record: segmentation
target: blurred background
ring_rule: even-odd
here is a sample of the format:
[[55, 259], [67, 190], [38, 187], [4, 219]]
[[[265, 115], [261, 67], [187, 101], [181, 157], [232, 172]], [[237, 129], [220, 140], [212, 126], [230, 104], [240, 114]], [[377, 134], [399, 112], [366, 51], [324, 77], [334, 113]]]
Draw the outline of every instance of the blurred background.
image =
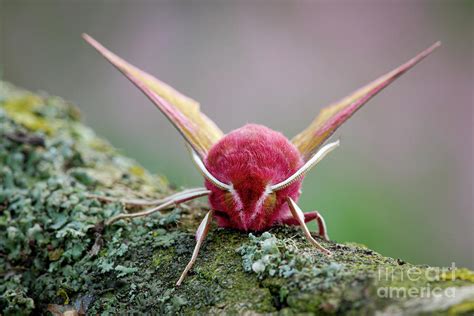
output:
[[333, 136], [341, 138], [342, 146], [306, 176], [300, 204], [304, 210], [318, 209], [325, 217], [332, 240], [362, 243], [386, 255], [421, 264], [467, 266], [474, 269], [473, 150], [473, 1], [269, 1], [199, 2], [173, 1], [40, 1], [2, 0], [0, 4], [0, 72], [4, 79], [31, 90], [43, 90], [71, 101], [81, 109], [85, 122], [128, 156], [133, 157], [152, 172], [165, 174], [173, 185], [190, 187], [201, 185], [202, 179], [191, 163], [180, 136], [158, 110], [130, 83], [81, 39], [80, 33], [87, 32], [119, 55], [201, 102], [203, 111], [226, 132], [250, 122], [260, 123], [282, 132], [290, 138], [308, 125], [322, 107], [338, 99], [395, 67], [438, 40], [444, 44], [441, 48], [371, 101]]

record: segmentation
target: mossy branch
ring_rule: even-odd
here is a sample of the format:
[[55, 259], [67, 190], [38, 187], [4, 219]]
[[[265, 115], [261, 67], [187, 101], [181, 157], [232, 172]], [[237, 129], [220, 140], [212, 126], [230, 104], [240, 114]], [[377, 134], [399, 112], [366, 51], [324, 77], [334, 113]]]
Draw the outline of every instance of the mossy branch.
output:
[[172, 193], [164, 178], [151, 175], [131, 159], [124, 157], [80, 122], [77, 109], [60, 98], [30, 93], [0, 81], [0, 276], [0, 310], [3, 315], [36, 313], [117, 314], [151, 313], [157, 314], [238, 314], [247, 312], [289, 315], [303, 313], [328, 314], [384, 314], [453, 314], [472, 313], [474, 309], [474, 273], [466, 269], [446, 269], [412, 265], [401, 260], [384, 257], [364, 246], [320, 241], [335, 254], [331, 257], [323, 256], [307, 242], [299, 229], [292, 227], [279, 227], [258, 236], [213, 227], [206, 241], [194, 268], [181, 287], [175, 287], [175, 283], [191, 255], [194, 245], [193, 231], [205, 213], [205, 205], [195, 202], [146, 219], [121, 220], [104, 229], [103, 221], [123, 211], [121, 203], [102, 202], [90, 196], [95, 194], [127, 198], [160, 198]]

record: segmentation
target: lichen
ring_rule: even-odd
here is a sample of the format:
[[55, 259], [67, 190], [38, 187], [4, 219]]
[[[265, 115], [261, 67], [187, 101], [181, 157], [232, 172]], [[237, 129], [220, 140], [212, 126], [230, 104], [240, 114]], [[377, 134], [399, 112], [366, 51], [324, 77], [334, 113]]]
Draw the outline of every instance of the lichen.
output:
[[[145, 218], [121, 221], [105, 227], [103, 221], [125, 210], [119, 202], [101, 202], [93, 195], [105, 195], [120, 198], [160, 198], [172, 192], [163, 176], [153, 176], [133, 160], [125, 157], [78, 120], [80, 115], [74, 106], [57, 97], [33, 94], [0, 81], [0, 278], [0, 313], [4, 315], [52, 313], [59, 316], [66, 311], [91, 314], [239, 314], [247, 312], [288, 315], [303, 313], [370, 313], [389, 310], [394, 306], [405, 312], [407, 299], [382, 298], [376, 290], [385, 287], [418, 288], [434, 287], [462, 289], [466, 299], [442, 308], [439, 313], [470, 313], [473, 309], [470, 287], [473, 283], [472, 272], [466, 269], [441, 270], [436, 279], [421, 278], [415, 281], [405, 278], [411, 269], [425, 273], [431, 267], [411, 265], [400, 260], [385, 257], [361, 245], [320, 241], [335, 254], [328, 258], [309, 245], [297, 227], [278, 227], [256, 236], [213, 226], [193, 268], [181, 287], [174, 286], [191, 255], [195, 244], [193, 232], [204, 215], [203, 203], [197, 202]], [[388, 279], [382, 271], [390, 271]]]
[[460, 268], [462, 269], [455, 269], [451, 271], [445, 271], [440, 275], [440, 279], [444, 281], [448, 281], [461, 280], [467, 281], [474, 282], [474, 272], [469, 270], [465, 268]]
[[[308, 247], [306, 240], [289, 228], [277, 228], [258, 237], [249, 234], [249, 241], [237, 249], [242, 258], [242, 264], [245, 271], [256, 274], [264, 286], [271, 289], [276, 303], [281, 309], [293, 312], [340, 313], [356, 312], [360, 314], [371, 314], [394, 304], [398, 307], [413, 298], [423, 298], [431, 295], [435, 298], [447, 295], [449, 302], [456, 302], [450, 296], [455, 286], [467, 291], [468, 296], [474, 299], [474, 291], [462, 287], [473, 283], [471, 271], [465, 268], [457, 269], [412, 265], [401, 260], [385, 257], [365, 247], [351, 243], [345, 245], [322, 241], [324, 246], [332, 251], [332, 256], [328, 257], [323, 255], [315, 249]], [[449, 307], [449, 314], [456, 310], [457, 304], [447, 304], [443, 312]], [[464, 311], [469, 305], [464, 304], [458, 308]]]

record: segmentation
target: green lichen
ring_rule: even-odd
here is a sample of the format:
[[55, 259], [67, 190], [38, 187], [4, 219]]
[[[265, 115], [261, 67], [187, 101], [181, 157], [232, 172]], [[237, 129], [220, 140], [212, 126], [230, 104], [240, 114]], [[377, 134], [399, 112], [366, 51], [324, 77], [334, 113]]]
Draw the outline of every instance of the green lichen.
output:
[[198, 202], [146, 218], [115, 222], [112, 226], [104, 227], [104, 220], [125, 210], [123, 204], [99, 202], [93, 195], [104, 195], [122, 198], [160, 198], [171, 193], [165, 178], [151, 175], [134, 161], [123, 156], [105, 141], [97, 137], [92, 130], [80, 123], [77, 108], [59, 98], [33, 94], [0, 81], [0, 278], [0, 315], [61, 313], [72, 310], [89, 314], [241, 314], [245, 312], [288, 315], [303, 313], [323, 314], [338, 313], [357, 314], [396, 310], [403, 312], [416, 310], [412, 305], [427, 306], [407, 298], [399, 299], [381, 297], [377, 290], [384, 287], [457, 289], [464, 296], [460, 302], [447, 301], [435, 311], [441, 314], [473, 312], [472, 272], [466, 269], [440, 270], [436, 278], [406, 279], [411, 270], [425, 274], [430, 267], [411, 265], [400, 260], [384, 257], [363, 246], [320, 241], [335, 254], [328, 258], [309, 245], [297, 227], [279, 227], [257, 236], [215, 227], [210, 232], [193, 269], [180, 287], [174, 286], [192, 253], [195, 243], [193, 232], [206, 212]]
[[[283, 310], [294, 312], [337, 313], [354, 313], [371, 314], [394, 304], [398, 307], [411, 299], [439, 293], [449, 296], [451, 290], [455, 287], [463, 289], [472, 284], [472, 272], [467, 269], [454, 269], [412, 265], [401, 260], [384, 257], [365, 247], [351, 243], [344, 245], [321, 241], [325, 247], [331, 250], [332, 256], [324, 256], [315, 249], [308, 247], [306, 240], [299, 235], [288, 239], [295, 233], [289, 228], [277, 228], [258, 237], [250, 234], [249, 241], [236, 250], [242, 257], [245, 271], [255, 273], [265, 286], [271, 289], [278, 306]], [[474, 297], [474, 289], [469, 289], [468, 294]]]
[[448, 311], [448, 315], [459, 315], [463, 314], [468, 315], [468, 313], [471, 313], [471, 315], [473, 310], [474, 312], [474, 300], [472, 300], [470, 301], [464, 302], [455, 306], [451, 307]]
[[445, 271], [440, 275], [440, 279], [446, 281], [462, 280], [467, 281], [474, 282], [474, 272], [469, 270], [465, 268], [460, 268], [462, 269], [457, 269], [450, 271]]

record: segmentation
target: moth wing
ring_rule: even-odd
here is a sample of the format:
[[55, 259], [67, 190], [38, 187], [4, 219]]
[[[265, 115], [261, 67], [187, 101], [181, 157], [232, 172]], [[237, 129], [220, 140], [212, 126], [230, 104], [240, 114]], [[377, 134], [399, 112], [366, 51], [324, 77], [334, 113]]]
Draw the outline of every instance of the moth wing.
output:
[[437, 42], [411, 59], [409, 61], [354, 92], [341, 100], [322, 109], [318, 115], [308, 127], [292, 139], [292, 143], [296, 146], [306, 161], [309, 160], [314, 153], [336, 130], [340, 126], [368, 101], [396, 79], [414, 66], [423, 59], [434, 51], [441, 43]]
[[200, 111], [200, 107], [198, 102], [180, 93], [170, 86], [147, 73], [132, 65], [113, 53], [87, 34], [82, 34], [83, 38], [121, 72], [147, 96], [165, 115], [178, 130], [189, 144], [199, 155], [203, 160], [209, 150], [224, 134], [216, 125], [216, 124]]

